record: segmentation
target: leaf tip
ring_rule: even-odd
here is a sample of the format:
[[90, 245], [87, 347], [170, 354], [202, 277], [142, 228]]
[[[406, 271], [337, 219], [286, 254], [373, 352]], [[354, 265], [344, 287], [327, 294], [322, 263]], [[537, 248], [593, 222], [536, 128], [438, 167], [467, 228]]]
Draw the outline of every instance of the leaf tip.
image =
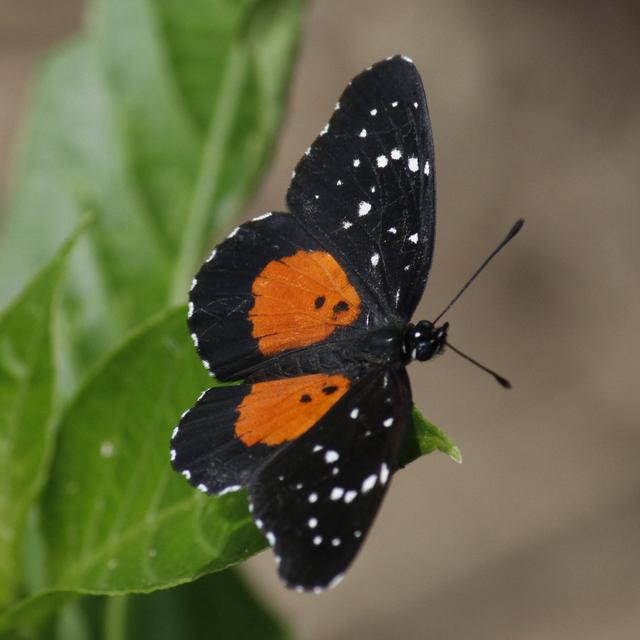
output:
[[447, 452], [447, 454], [452, 460], [458, 464], [462, 464], [463, 458], [460, 450], [457, 446], [453, 445]]

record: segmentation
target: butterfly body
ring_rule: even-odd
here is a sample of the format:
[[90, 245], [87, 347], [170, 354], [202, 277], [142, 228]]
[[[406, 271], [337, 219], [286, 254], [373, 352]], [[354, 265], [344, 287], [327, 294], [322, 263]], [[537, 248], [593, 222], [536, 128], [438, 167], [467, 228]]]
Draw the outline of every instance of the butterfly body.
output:
[[286, 200], [291, 213], [268, 212], [237, 228], [214, 250], [193, 280], [189, 306], [189, 328], [204, 365], [218, 380], [237, 382], [232, 386], [215, 386], [203, 393], [193, 408], [184, 413], [172, 436], [171, 463], [194, 487], [214, 496], [247, 487], [253, 518], [274, 550], [280, 576], [289, 587], [313, 592], [336, 584], [362, 546], [399, 462], [399, 455], [412, 419], [411, 389], [405, 367], [412, 359], [427, 360], [443, 350], [448, 324], [437, 328], [427, 321], [410, 323], [425, 286], [431, 263], [435, 233], [435, 197], [433, 140], [424, 90], [416, 68], [408, 58], [395, 56], [370, 67], [348, 84], [330, 120], [296, 167]]

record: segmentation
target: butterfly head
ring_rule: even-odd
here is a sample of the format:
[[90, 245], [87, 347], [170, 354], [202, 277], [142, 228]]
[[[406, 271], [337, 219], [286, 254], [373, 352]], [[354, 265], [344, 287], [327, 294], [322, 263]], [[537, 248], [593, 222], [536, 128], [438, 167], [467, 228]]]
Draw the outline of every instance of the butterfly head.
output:
[[409, 325], [407, 329], [406, 338], [406, 352], [411, 355], [411, 358], [421, 361], [425, 361], [442, 352], [446, 344], [449, 324], [450, 323], [446, 322], [438, 328], [430, 321], [423, 320], [414, 325]]

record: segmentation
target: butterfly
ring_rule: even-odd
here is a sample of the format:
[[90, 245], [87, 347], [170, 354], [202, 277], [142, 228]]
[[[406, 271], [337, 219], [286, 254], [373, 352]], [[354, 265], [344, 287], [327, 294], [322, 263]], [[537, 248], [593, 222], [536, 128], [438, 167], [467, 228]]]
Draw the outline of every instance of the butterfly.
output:
[[187, 319], [195, 346], [207, 369], [220, 381], [240, 384], [213, 387], [202, 394], [193, 408], [184, 413], [172, 436], [170, 457], [174, 468], [199, 490], [217, 496], [247, 487], [253, 520], [273, 548], [280, 577], [289, 588], [316, 592], [338, 583], [363, 544], [399, 463], [399, 455], [412, 421], [412, 393], [405, 366], [413, 360], [429, 360], [447, 345], [447, 322], [438, 328], [430, 321], [409, 322], [427, 283], [434, 248], [435, 228], [434, 148], [426, 97], [419, 73], [409, 57], [395, 55], [368, 68], [348, 84], [327, 124], [296, 166], [287, 195], [289, 212], [268, 212], [233, 230], [213, 251], [192, 282]]

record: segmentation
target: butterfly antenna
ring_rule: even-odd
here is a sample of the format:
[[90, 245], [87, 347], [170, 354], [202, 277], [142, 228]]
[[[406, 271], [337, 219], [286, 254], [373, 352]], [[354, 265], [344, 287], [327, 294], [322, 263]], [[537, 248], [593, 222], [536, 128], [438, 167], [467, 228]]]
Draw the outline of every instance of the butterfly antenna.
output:
[[460, 356], [476, 366], [482, 370], [488, 373], [493, 376], [496, 381], [503, 387], [507, 389], [511, 389], [512, 387], [511, 383], [505, 378], [494, 371], [490, 369], [456, 348], [447, 341], [446, 343], [447, 347]]
[[439, 320], [455, 303], [470, 285], [489, 263], [505, 246], [507, 243], [515, 237], [522, 227], [524, 223], [524, 219], [520, 218], [512, 227], [506, 236], [484, 261], [480, 266], [464, 285], [442, 312], [431, 322], [435, 325]]

